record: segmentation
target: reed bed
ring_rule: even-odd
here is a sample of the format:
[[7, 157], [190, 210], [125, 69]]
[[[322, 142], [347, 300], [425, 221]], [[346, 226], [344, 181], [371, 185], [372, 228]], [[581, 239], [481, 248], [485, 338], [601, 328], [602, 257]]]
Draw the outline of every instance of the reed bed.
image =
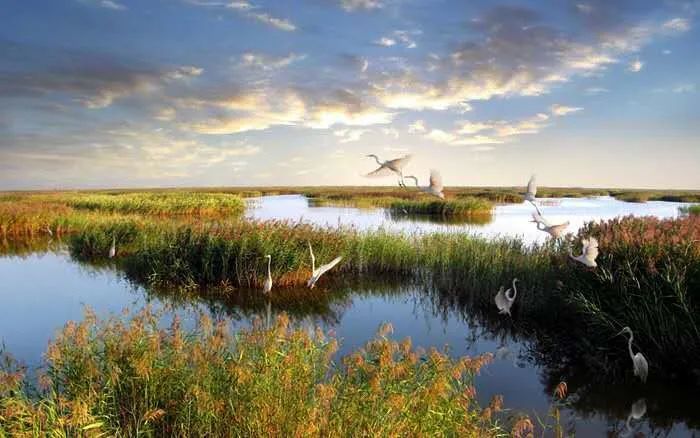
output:
[[680, 208], [680, 212], [683, 214], [690, 215], [700, 216], [700, 205], [696, 204], [697, 205], [692, 205]]
[[203, 216], [226, 215], [238, 215], [244, 212], [245, 205], [241, 198], [234, 195], [218, 193], [201, 194], [183, 192], [185, 193], [136, 193], [109, 195], [103, 194], [78, 195], [67, 200], [69, 206], [79, 210], [102, 211], [110, 213], [140, 214], [151, 215], [192, 215]]
[[401, 213], [413, 215], [430, 215], [444, 217], [456, 217], [485, 216], [490, 217], [493, 209], [493, 205], [490, 201], [473, 197], [467, 197], [456, 200], [441, 201], [435, 200], [403, 201], [398, 201], [390, 203], [390, 209], [393, 214], [397, 214]]
[[116, 318], [101, 321], [89, 312], [81, 323], [68, 323], [48, 349], [46, 370], [40, 378], [41, 390], [30, 391], [21, 368], [6, 360], [0, 370], [0, 436], [147, 436], [180, 437], [213, 436], [442, 436], [485, 437], [503, 435], [493, 419], [503, 403], [498, 397], [484, 410], [477, 405], [473, 379], [491, 356], [455, 359], [435, 350], [425, 353], [413, 348], [409, 339], [397, 343], [389, 337], [391, 326], [384, 326], [366, 346], [342, 360], [342, 367], [331, 361], [339, 344], [318, 329], [315, 333], [290, 327], [288, 318], [283, 315], [268, 329], [259, 325], [232, 335], [224, 323], [215, 324], [203, 315], [194, 331], [184, 331], [176, 319], [169, 328], [159, 328], [159, 318], [146, 310], [127, 321]]

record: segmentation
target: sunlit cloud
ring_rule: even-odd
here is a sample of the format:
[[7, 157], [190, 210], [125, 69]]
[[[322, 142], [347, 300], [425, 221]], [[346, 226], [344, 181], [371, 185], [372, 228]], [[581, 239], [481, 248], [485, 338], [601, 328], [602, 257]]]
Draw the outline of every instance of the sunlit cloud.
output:
[[384, 7], [384, 0], [340, 0], [341, 7], [347, 11], [366, 10], [370, 10], [379, 9]]
[[632, 61], [628, 64], [627, 70], [631, 72], [636, 72], [634, 73], [641, 71], [644, 65], [644, 64], [641, 60], [637, 59]]
[[557, 116], [564, 116], [571, 113], [577, 112], [582, 110], [584, 108], [578, 107], [572, 107], [558, 104], [554, 104], [550, 106], [550, 111], [552, 115]]
[[415, 121], [408, 126], [408, 133], [410, 134], [423, 133], [427, 131], [427, 129], [424, 121], [419, 119]]
[[267, 71], [282, 69], [294, 63], [305, 59], [307, 55], [291, 53], [285, 56], [273, 56], [259, 53], [247, 52], [240, 56], [241, 65], [248, 67], [255, 68]]
[[677, 32], [687, 32], [690, 28], [690, 20], [683, 18], [678, 18], [678, 17], [669, 20], [663, 23], [663, 28], [669, 30]]

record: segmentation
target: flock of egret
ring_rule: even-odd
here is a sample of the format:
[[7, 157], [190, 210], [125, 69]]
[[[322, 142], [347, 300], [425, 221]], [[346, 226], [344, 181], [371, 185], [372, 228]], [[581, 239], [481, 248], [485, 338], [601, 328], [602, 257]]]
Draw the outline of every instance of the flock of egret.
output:
[[[564, 232], [569, 225], [569, 221], [556, 225], [552, 224], [546, 220], [537, 206], [536, 201], [537, 186], [534, 174], [528, 182], [525, 200], [530, 202], [534, 206], [536, 211], [532, 215], [533, 219], [531, 222], [536, 223], [539, 230], [546, 232], [556, 239], [562, 236]], [[599, 253], [599, 244], [595, 237], [582, 238], [582, 253], [575, 257], [569, 248], [569, 257], [573, 260], [593, 269], [597, 267], [596, 259]], [[646, 382], [648, 375], [648, 362], [641, 352], [634, 354], [632, 349], [633, 335], [632, 330], [628, 327], [624, 327], [618, 335], [626, 334], [630, 335], [628, 343], [629, 354], [633, 364], [633, 371], [635, 376], [639, 377], [642, 382]], [[515, 285], [518, 280], [514, 278], [512, 286], [512, 295], [510, 294], [511, 289], [505, 291], [502, 285], [494, 298], [494, 301], [498, 309], [500, 314], [506, 314], [510, 316], [510, 310], [515, 300], [517, 293]]]

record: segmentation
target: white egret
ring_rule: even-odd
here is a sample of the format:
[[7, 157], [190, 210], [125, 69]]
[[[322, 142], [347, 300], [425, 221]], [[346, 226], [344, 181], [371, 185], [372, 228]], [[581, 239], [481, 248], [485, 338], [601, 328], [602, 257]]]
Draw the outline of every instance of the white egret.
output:
[[532, 175], [528, 183], [527, 187], [527, 191], [525, 195], [525, 200], [529, 201], [533, 205], [537, 211], [537, 213], [541, 215], [541, 213], [535, 202], [536, 200], [537, 187], [535, 175]]
[[45, 229], [45, 230], [50, 237], [53, 237], [53, 233], [50, 227], [47, 225]]
[[271, 266], [271, 255], [266, 255], [265, 258], [267, 258], [267, 277], [263, 285], [263, 291], [262, 289], [263, 294], [267, 294], [271, 291], [272, 287]]
[[538, 230], [546, 232], [556, 239], [560, 237], [568, 227], [570, 224], [569, 220], [561, 224], [555, 225], [552, 224], [548, 221], [539, 213], [532, 213], [533, 220], [530, 222], [536, 222]]
[[422, 191], [428, 194], [444, 199], [443, 186], [442, 178], [440, 174], [437, 170], [431, 170], [430, 175], [429, 186], [425, 187], [420, 187], [418, 182], [418, 178], [412, 175], [405, 176], [405, 178], [409, 178], [413, 179], [417, 188]]
[[307, 285], [310, 288], [314, 288], [316, 283], [323, 274], [331, 269], [335, 266], [342, 260], [342, 256], [337, 257], [330, 262], [317, 268], [315, 266], [315, 258], [310, 241], [308, 244], [311, 258], [312, 266], [312, 274], [310, 279], [308, 280]]
[[582, 239], [582, 254], [578, 256], [574, 256], [569, 248], [569, 256], [570, 258], [583, 264], [588, 267], [593, 268], [597, 267], [596, 259], [599, 253], [598, 244], [598, 240], [593, 237], [587, 239]]
[[112, 242], [108, 254], [109, 258], [114, 258], [116, 254], [116, 239], [114, 235], [113, 236]]
[[[502, 285], [500, 288], [494, 299], [496, 305], [499, 310], [499, 314], [506, 314], [511, 315], [510, 310], [515, 300], [517, 295], [517, 291], [516, 284], [519, 280], [515, 277], [512, 282], [512, 288], [504, 291], [504, 287]], [[512, 296], [510, 294], [512, 290]]]
[[648, 374], [648, 363], [647, 361], [641, 352], [634, 354], [632, 349], [633, 335], [632, 331], [629, 327], [625, 327], [617, 334], [620, 335], [626, 333], [630, 335], [628, 342], [628, 348], [630, 357], [633, 363], [633, 369], [634, 375], [640, 378], [643, 383], [646, 383], [647, 378]]
[[380, 167], [364, 176], [369, 177], [382, 177], [391, 175], [392, 173], [396, 174], [400, 177], [399, 182], [399, 186], [406, 186], [403, 182], [403, 167], [409, 162], [412, 157], [411, 155], [406, 155], [400, 158], [384, 161], [380, 160], [377, 155], [371, 154], [366, 157], [373, 157], [379, 166]]

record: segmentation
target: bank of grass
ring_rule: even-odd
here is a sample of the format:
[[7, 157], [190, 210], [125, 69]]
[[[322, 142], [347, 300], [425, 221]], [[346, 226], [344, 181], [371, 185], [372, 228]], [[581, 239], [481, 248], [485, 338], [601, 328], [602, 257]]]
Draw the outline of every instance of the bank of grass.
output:
[[194, 193], [178, 191], [151, 193], [144, 192], [126, 193], [84, 193], [70, 192], [15, 194], [0, 195], [0, 236], [10, 238], [24, 238], [50, 234], [60, 235], [103, 223], [112, 223], [119, 220], [134, 222], [157, 219], [180, 222], [204, 218], [208, 220], [218, 220], [240, 217], [245, 209], [245, 204], [239, 195], [216, 193]]
[[82, 323], [69, 323], [48, 348], [45, 375], [40, 378], [42, 389], [35, 393], [28, 390], [21, 369], [6, 361], [0, 369], [0, 436], [157, 436], [167, 437], [236, 436], [446, 436], [486, 437], [503, 435], [493, 416], [502, 406], [498, 397], [485, 409], [478, 407], [472, 379], [491, 356], [455, 359], [435, 350], [423, 354], [412, 347], [409, 339], [399, 342], [389, 339], [390, 326], [385, 326], [364, 348], [344, 358], [341, 365], [331, 362], [339, 343], [321, 333], [291, 328], [283, 315], [268, 330], [259, 325], [232, 335], [224, 323], [215, 324], [203, 316], [194, 331], [184, 331], [177, 320], [167, 329], [159, 328], [159, 318], [146, 310], [130, 320], [114, 319], [99, 321], [89, 312]]
[[202, 216], [239, 215], [245, 211], [245, 204], [239, 196], [221, 193], [201, 193], [176, 192], [172, 193], [137, 193], [115, 194], [93, 194], [69, 196], [66, 200], [67, 205], [76, 209], [112, 213], [156, 215], [191, 215]]

